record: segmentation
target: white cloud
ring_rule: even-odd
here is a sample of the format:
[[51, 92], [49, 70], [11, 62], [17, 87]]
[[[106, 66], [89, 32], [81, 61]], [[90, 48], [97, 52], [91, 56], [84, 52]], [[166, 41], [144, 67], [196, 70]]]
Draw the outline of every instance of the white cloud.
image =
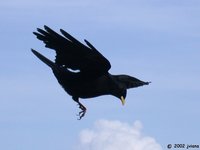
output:
[[100, 121], [97, 121], [92, 129], [87, 129], [83, 130], [80, 134], [80, 144], [77, 149], [86, 150], [160, 150], [162, 149], [160, 145], [156, 142], [154, 138], [147, 136], [142, 134], [141, 129], [142, 129], [142, 125], [140, 121], [135, 121], [133, 125], [129, 125], [129, 124], [118, 121], [98, 120]]

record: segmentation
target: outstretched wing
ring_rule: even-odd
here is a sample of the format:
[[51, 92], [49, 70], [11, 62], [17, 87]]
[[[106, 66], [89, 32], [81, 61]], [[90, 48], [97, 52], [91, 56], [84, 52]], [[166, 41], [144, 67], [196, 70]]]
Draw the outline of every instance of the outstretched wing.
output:
[[73, 70], [80, 70], [80, 72], [87, 74], [93, 74], [98, 75], [107, 73], [108, 71], [111, 67], [110, 62], [91, 44], [86, 40], [85, 41], [87, 45], [87, 46], [83, 44], [77, 40], [65, 31], [61, 29], [60, 28], [61, 35], [57, 33], [50, 28], [46, 26], [44, 26], [44, 30], [38, 28], [37, 31], [39, 32], [33, 32], [37, 37], [40, 40], [44, 42], [46, 47], [53, 49], [56, 51], [56, 57], [55, 62], [57, 65], [72, 69]]

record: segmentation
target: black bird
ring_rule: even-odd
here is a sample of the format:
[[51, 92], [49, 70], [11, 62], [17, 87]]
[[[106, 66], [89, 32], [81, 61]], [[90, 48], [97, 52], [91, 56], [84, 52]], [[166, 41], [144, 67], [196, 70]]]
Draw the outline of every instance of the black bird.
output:
[[90, 43], [86, 40], [84, 40], [87, 46], [83, 44], [77, 40], [65, 31], [60, 28], [61, 35], [57, 33], [50, 28], [44, 25], [44, 29], [37, 28], [37, 32], [33, 32], [37, 38], [45, 43], [45, 47], [55, 50], [56, 54], [55, 62], [53, 62], [36, 51], [32, 49], [32, 51], [37, 57], [51, 68], [53, 72], [59, 83], [69, 95], [71, 95], [73, 100], [78, 103], [80, 110], [79, 115], [80, 119], [85, 115], [86, 111], [86, 107], [80, 103], [79, 98], [90, 98], [99, 96], [104, 95], [112, 95], [120, 99], [124, 106], [127, 90], [128, 89], [150, 84], [150, 82], [144, 82], [134, 77], [126, 75], [112, 75], [108, 72], [111, 67], [110, 62]]

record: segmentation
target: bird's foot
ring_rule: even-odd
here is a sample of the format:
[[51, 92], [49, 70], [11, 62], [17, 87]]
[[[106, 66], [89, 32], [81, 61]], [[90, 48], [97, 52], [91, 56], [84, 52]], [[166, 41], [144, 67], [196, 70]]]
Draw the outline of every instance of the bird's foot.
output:
[[79, 102], [78, 103], [79, 107], [81, 110], [77, 116], [79, 116], [78, 120], [79, 120], [83, 119], [81, 118], [84, 117], [87, 109], [86, 108], [86, 107]]

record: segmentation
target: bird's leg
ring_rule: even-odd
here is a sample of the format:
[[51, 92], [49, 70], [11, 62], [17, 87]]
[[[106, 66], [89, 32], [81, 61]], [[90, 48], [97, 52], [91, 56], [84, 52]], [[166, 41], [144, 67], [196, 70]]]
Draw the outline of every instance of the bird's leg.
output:
[[83, 104], [80, 103], [78, 97], [72, 97], [73, 100], [78, 103], [79, 107], [81, 110], [78, 115], [79, 116], [78, 120], [81, 120], [82, 116], [83, 118], [85, 114], [87, 109], [86, 108]]

